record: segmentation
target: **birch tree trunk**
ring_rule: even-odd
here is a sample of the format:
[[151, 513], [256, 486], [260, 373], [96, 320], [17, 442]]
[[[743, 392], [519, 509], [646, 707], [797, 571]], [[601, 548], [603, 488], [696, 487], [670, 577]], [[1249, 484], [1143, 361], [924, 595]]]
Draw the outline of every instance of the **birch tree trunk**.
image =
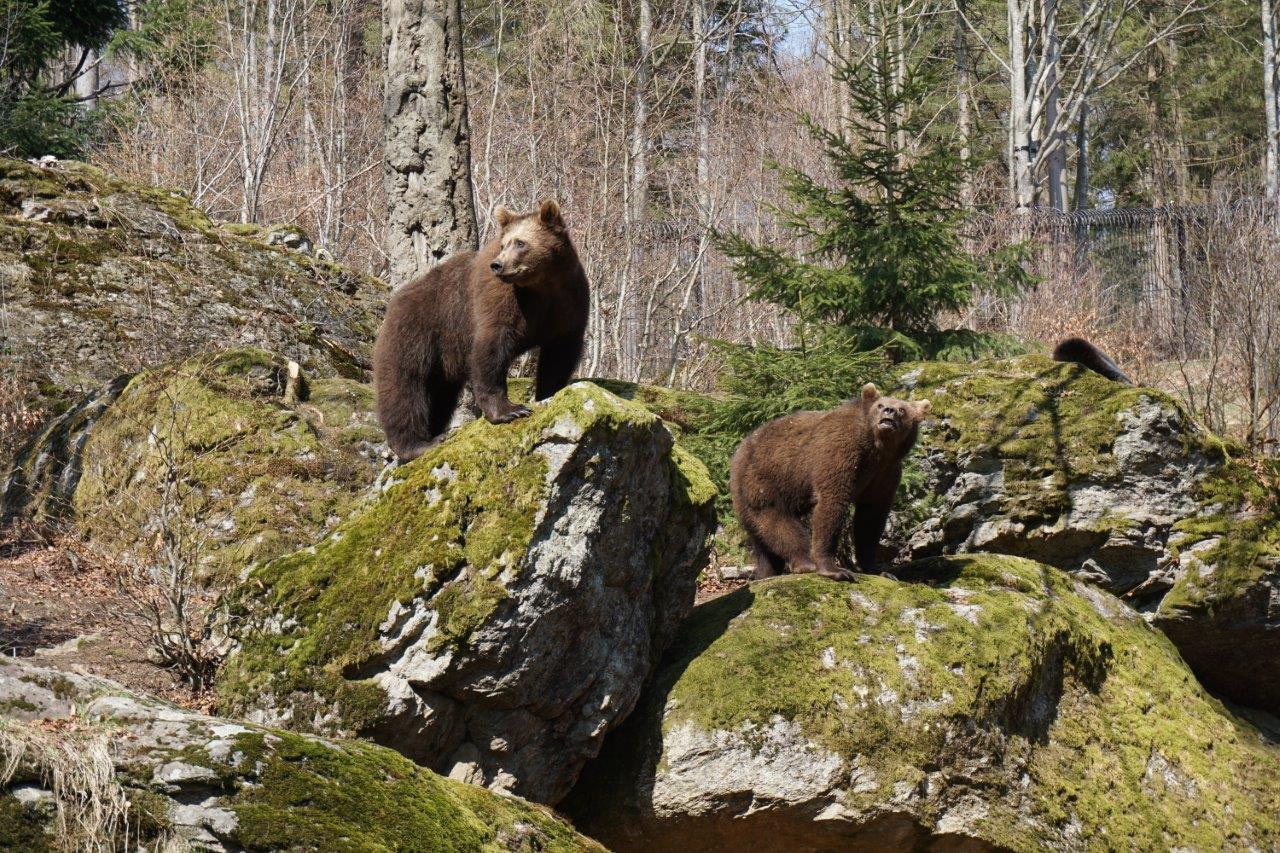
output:
[[388, 278], [395, 285], [420, 275], [452, 253], [477, 248], [478, 236], [471, 175], [470, 140], [462, 43], [461, 0], [383, 0], [383, 30], [386, 76], [384, 89], [385, 145], [385, 183], [389, 208], [387, 236]]
[[1280, 88], [1280, 76], [1277, 72], [1277, 17], [1276, 0], [1261, 0], [1261, 16], [1263, 36], [1263, 67], [1266, 126], [1265, 172], [1267, 198], [1274, 203], [1280, 203]]
[[647, 207], [648, 174], [647, 169], [649, 86], [651, 75], [650, 63], [653, 25], [651, 0], [638, 0], [638, 27], [637, 31], [638, 57], [635, 79], [634, 101], [631, 146], [632, 185], [631, 190], [631, 213], [633, 221], [638, 222], [644, 219]]

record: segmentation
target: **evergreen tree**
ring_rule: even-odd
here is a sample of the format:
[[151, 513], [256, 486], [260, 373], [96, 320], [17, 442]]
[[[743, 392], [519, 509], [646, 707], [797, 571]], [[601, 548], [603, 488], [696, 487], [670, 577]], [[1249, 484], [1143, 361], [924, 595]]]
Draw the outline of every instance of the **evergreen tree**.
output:
[[[0, 0], [0, 152], [25, 157], [45, 155], [74, 156], [84, 143], [82, 114], [70, 93], [88, 51], [104, 48], [114, 30], [127, 23], [122, 0]], [[70, 69], [64, 69], [61, 62], [70, 48], [81, 61]]]
[[957, 200], [965, 168], [949, 141], [932, 128], [933, 104], [946, 66], [933, 55], [906, 47], [892, 3], [874, 0], [865, 30], [866, 51], [857, 61], [845, 63], [835, 70], [853, 105], [849, 128], [843, 134], [825, 129], [810, 118], [803, 119], [810, 133], [822, 144], [839, 185], [829, 188], [802, 171], [777, 166], [793, 209], [777, 211], [787, 226], [810, 248], [802, 259], [775, 247], [756, 245], [738, 235], [719, 235], [719, 246], [733, 261], [736, 274], [750, 286], [752, 297], [782, 305], [804, 323], [851, 328], [873, 325], [916, 339], [929, 348], [941, 313], [962, 311], [980, 290], [1013, 292], [1029, 282], [1017, 250], [979, 259], [965, 249], [961, 231], [969, 214]]

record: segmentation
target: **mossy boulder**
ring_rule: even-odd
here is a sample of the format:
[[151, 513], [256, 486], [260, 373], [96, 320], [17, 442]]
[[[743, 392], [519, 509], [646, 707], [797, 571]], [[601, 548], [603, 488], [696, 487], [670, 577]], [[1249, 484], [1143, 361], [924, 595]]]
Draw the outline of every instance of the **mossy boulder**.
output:
[[1280, 714], [1280, 462], [1243, 458], [1225, 465], [1200, 483], [1195, 494], [1203, 509], [1175, 525], [1174, 545], [1179, 569], [1172, 588], [1163, 596], [1153, 617], [1154, 623], [1169, 635], [1201, 680], [1212, 689], [1241, 703]]
[[363, 734], [450, 775], [552, 804], [560, 798], [604, 737], [633, 707], [643, 682], [693, 602], [695, 585], [715, 523], [714, 490], [701, 464], [675, 445], [662, 421], [646, 409], [582, 381], [536, 407], [531, 416], [503, 426], [475, 420], [390, 477], [383, 491], [316, 546], [261, 565], [228, 598], [228, 623], [240, 647], [225, 669], [219, 687], [225, 709], [257, 720], [325, 734]]
[[913, 458], [921, 475], [912, 491], [901, 498], [895, 520], [912, 557], [979, 551], [1013, 554], [1048, 563], [1118, 594], [1166, 630], [1204, 684], [1237, 702], [1280, 712], [1280, 470], [1204, 430], [1172, 397], [1153, 389], [1115, 384], [1081, 367], [1028, 356], [963, 365], [928, 363], [903, 366], [898, 378], [904, 393], [932, 400], [934, 415]]
[[1117, 384], [1081, 367], [1028, 356], [964, 365], [933, 363], [906, 365], [898, 378], [903, 389], [932, 403], [933, 415], [914, 456], [924, 476], [904, 514], [922, 522], [909, 533], [908, 547], [911, 557], [970, 551], [991, 551], [1028, 557], [1080, 575], [1117, 594], [1130, 594], [1138, 604], [1157, 599], [1173, 583], [1174, 526], [1201, 511], [1196, 485], [1229, 461], [1225, 445], [1193, 421], [1176, 401], [1159, 391]]
[[631, 718], [610, 736], [561, 807], [582, 829], [616, 850], [1083, 849], [1273, 849], [1280, 844], [1280, 748], [1229, 712], [1199, 685], [1168, 640], [1120, 601], [1051, 567], [1010, 556], [969, 555], [923, 560], [898, 569], [905, 582], [869, 575], [845, 584], [814, 576], [785, 576], [753, 585], [697, 608], [684, 626]]
[[0, 333], [0, 365], [32, 379], [47, 403], [94, 388], [124, 373], [192, 355], [212, 347], [254, 346], [293, 358], [314, 376], [362, 378], [369, 368], [372, 344], [390, 288], [382, 282], [296, 250], [302, 245], [289, 229], [276, 228], [240, 233], [220, 228], [178, 192], [131, 184], [85, 164], [63, 161], [40, 165], [0, 158], [0, 286], [7, 318]]
[[41, 521], [69, 519], [98, 546], [115, 555], [150, 558], [139, 551], [169, 533], [169, 543], [207, 575], [233, 578], [250, 564], [291, 552], [309, 543], [347, 514], [373, 483], [382, 465], [381, 441], [369, 386], [339, 377], [312, 380], [300, 373], [290, 386], [287, 360], [258, 350], [238, 349], [211, 353], [120, 378], [95, 391], [53, 421], [20, 453], [0, 498], [0, 516]]
[[440, 851], [574, 851], [603, 850], [542, 807], [441, 777], [386, 748], [362, 742], [328, 740], [204, 715], [178, 708], [106, 680], [38, 667], [21, 660], [0, 659], [0, 838], [3, 849], [29, 850], [170, 848], [176, 840], [201, 850]]

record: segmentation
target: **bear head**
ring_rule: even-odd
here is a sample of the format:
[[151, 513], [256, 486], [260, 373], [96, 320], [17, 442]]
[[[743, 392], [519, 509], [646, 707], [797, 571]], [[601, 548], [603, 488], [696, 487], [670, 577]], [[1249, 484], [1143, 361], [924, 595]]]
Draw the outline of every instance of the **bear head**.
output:
[[873, 383], [868, 383], [862, 387], [861, 402], [878, 442], [886, 444], [899, 444], [905, 440], [913, 445], [920, 424], [931, 411], [931, 403], [927, 401], [913, 402], [891, 397], [882, 396]]
[[502, 281], [517, 284], [529, 284], [536, 280], [542, 272], [554, 265], [563, 255], [568, 244], [567, 230], [558, 205], [555, 201], [543, 201], [537, 212], [518, 214], [501, 205], [495, 211], [495, 219], [500, 228], [498, 253], [489, 264], [491, 272]]

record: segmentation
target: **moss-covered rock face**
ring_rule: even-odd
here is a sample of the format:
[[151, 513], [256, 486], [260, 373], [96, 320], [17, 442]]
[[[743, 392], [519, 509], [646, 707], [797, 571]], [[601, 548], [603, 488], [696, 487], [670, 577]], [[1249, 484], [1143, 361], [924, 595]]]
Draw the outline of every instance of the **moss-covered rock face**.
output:
[[631, 711], [647, 673], [692, 605], [695, 583], [714, 524], [714, 491], [701, 465], [675, 445], [659, 417], [586, 382], [574, 384], [511, 425], [474, 421], [392, 476], [379, 498], [360, 509], [317, 546], [262, 565], [230, 597], [230, 623], [241, 647], [225, 669], [220, 688], [225, 708], [306, 731], [366, 734], [439, 771], [546, 802], [556, 802], [607, 732]]
[[933, 842], [975, 849], [1271, 849], [1280, 843], [1280, 750], [1201, 689], [1169, 641], [1119, 601], [1050, 567], [1009, 556], [974, 555], [920, 561], [900, 570], [907, 583], [863, 575], [848, 585], [813, 576], [790, 576], [762, 582], [702, 606], [688, 619], [631, 719], [611, 735], [562, 807], [578, 824], [614, 849], [775, 850], [920, 849]]
[[1226, 462], [1225, 447], [1189, 418], [1176, 402], [1160, 392], [1113, 383], [1083, 368], [1032, 356], [966, 365], [936, 364], [907, 365], [900, 376], [901, 385], [933, 402], [932, 424], [923, 431], [917, 458], [925, 476], [914, 506], [901, 508], [924, 521], [909, 537], [911, 556], [982, 550], [1021, 555], [1076, 573], [1120, 595], [1142, 588], [1140, 595], [1157, 598], [1172, 582], [1167, 573], [1174, 525], [1202, 509], [1194, 494], [1197, 483]]
[[474, 851], [569, 851], [602, 850], [543, 808], [435, 775], [391, 750], [365, 743], [332, 741], [184, 711], [105, 680], [44, 669], [19, 660], [0, 660], [0, 703], [22, 708], [0, 717], [0, 775], [14, 762], [13, 773], [0, 778], [0, 846], [13, 850], [112, 849], [165, 838], [186, 840], [199, 850]]
[[933, 401], [934, 423], [922, 433], [918, 458], [923, 484], [899, 501], [898, 526], [909, 529], [909, 552], [915, 557], [977, 550], [1016, 554], [1056, 566], [1123, 596], [1165, 628], [1203, 682], [1242, 703], [1280, 711], [1280, 612], [1275, 591], [1280, 585], [1280, 476], [1204, 430], [1172, 399], [1156, 390], [1118, 385], [1080, 367], [1032, 356], [967, 365], [921, 364], [904, 366], [899, 378], [903, 388]]
[[210, 354], [115, 380], [53, 421], [20, 455], [0, 500], [4, 515], [40, 520], [70, 517], [96, 544], [116, 554], [136, 556], [164, 528], [175, 535], [176, 546], [207, 573], [229, 579], [254, 562], [278, 556], [308, 544], [348, 513], [374, 480], [381, 465], [380, 441], [370, 388], [352, 380], [333, 378], [310, 381], [301, 375], [291, 390], [284, 359], [246, 348]]
[[1204, 507], [1201, 513], [1178, 522], [1173, 540], [1180, 569], [1172, 589], [1162, 598], [1153, 620], [1174, 642], [1205, 685], [1241, 703], [1280, 714], [1280, 463], [1248, 460], [1231, 462], [1201, 483], [1195, 494]]
[[96, 387], [125, 372], [188, 356], [211, 347], [256, 346], [296, 360], [315, 377], [361, 377], [368, 369], [373, 341], [389, 289], [382, 282], [312, 257], [286, 228], [265, 229], [246, 234], [219, 228], [178, 193], [129, 184], [82, 163], [58, 162], [46, 167], [0, 158], [0, 292], [4, 296], [6, 321], [0, 333], [0, 355], [4, 369], [18, 368], [37, 379], [47, 399]]

